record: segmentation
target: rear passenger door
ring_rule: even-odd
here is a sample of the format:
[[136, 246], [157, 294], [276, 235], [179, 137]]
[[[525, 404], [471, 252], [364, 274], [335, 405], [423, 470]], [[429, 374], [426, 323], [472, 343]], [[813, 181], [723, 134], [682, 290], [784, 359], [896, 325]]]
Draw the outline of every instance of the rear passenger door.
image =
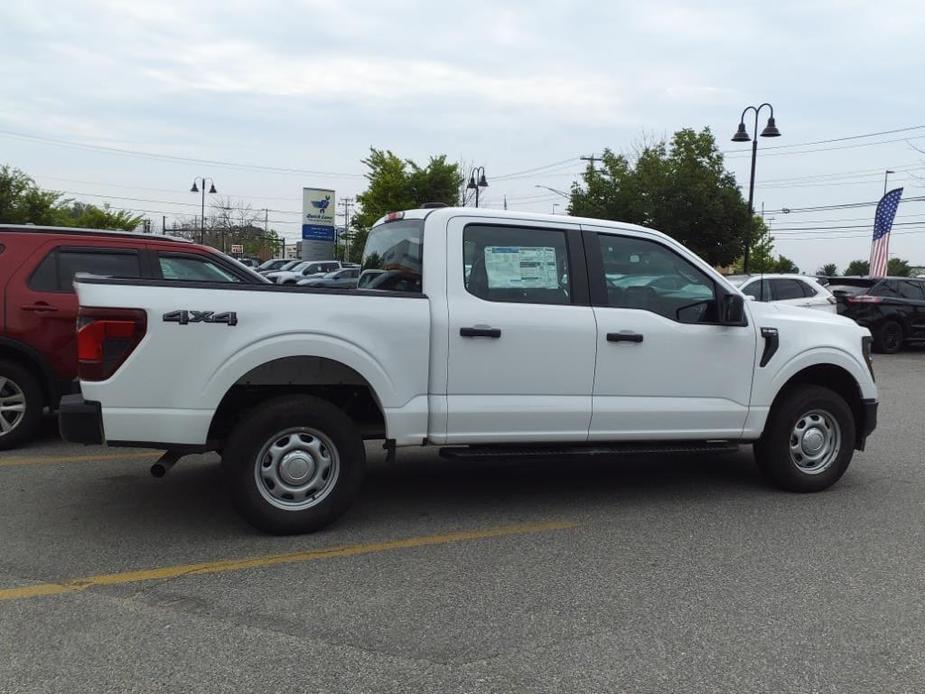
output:
[[895, 280], [897, 290], [905, 306], [909, 326], [914, 337], [925, 337], [925, 284], [919, 280], [909, 279], [907, 280]]
[[587, 292], [587, 276], [579, 229], [575, 224], [542, 223], [457, 217], [447, 224], [447, 290], [449, 323], [446, 403], [447, 443], [586, 441], [590, 422], [595, 353], [596, 327]]
[[137, 278], [141, 276], [141, 260], [137, 247], [122, 244], [114, 240], [103, 245], [95, 245], [86, 241], [72, 243], [48, 242], [37, 256], [41, 260], [21, 267], [9, 287], [7, 298], [7, 331], [9, 336], [32, 346], [43, 354], [59, 378], [69, 380], [76, 376], [76, 360], [75, 329], [78, 305], [73, 286], [74, 274], [85, 273], [106, 276]]

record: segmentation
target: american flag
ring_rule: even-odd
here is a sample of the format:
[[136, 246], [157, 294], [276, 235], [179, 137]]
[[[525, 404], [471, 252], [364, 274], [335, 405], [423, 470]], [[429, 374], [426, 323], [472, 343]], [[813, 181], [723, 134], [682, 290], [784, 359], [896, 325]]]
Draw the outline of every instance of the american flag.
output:
[[903, 188], [897, 188], [885, 194], [878, 204], [875, 217], [872, 245], [869, 266], [869, 277], [885, 277], [888, 272], [888, 256], [889, 236], [903, 190]]

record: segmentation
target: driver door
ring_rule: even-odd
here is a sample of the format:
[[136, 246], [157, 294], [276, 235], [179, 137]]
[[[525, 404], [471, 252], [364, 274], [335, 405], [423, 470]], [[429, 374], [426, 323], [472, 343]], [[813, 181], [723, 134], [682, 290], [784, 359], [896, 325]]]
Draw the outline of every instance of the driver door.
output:
[[593, 410], [589, 440], [719, 439], [740, 437], [748, 411], [756, 352], [756, 327], [717, 325], [716, 284], [707, 272], [656, 237], [639, 232], [585, 227], [585, 245], [588, 255], [593, 308], [598, 327], [597, 354], [592, 403]]

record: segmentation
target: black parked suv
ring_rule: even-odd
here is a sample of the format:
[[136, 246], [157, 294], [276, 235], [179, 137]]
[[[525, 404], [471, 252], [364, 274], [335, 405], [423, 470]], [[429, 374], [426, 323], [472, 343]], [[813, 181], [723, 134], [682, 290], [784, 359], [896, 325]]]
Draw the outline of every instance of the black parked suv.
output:
[[877, 278], [855, 277], [830, 278], [830, 284], [826, 287], [836, 296], [838, 313], [854, 319], [857, 323], [870, 329], [874, 339], [874, 350], [883, 353], [894, 353], [900, 351], [906, 343], [925, 340], [925, 279], [898, 277]]

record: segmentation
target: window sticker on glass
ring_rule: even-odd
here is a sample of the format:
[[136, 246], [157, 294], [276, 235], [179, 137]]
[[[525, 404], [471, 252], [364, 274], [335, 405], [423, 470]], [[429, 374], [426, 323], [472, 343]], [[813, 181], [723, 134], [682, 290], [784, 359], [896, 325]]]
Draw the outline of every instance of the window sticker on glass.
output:
[[556, 249], [551, 247], [494, 246], [486, 246], [484, 250], [485, 262], [489, 288], [536, 288], [555, 289], [559, 288], [557, 266]]

